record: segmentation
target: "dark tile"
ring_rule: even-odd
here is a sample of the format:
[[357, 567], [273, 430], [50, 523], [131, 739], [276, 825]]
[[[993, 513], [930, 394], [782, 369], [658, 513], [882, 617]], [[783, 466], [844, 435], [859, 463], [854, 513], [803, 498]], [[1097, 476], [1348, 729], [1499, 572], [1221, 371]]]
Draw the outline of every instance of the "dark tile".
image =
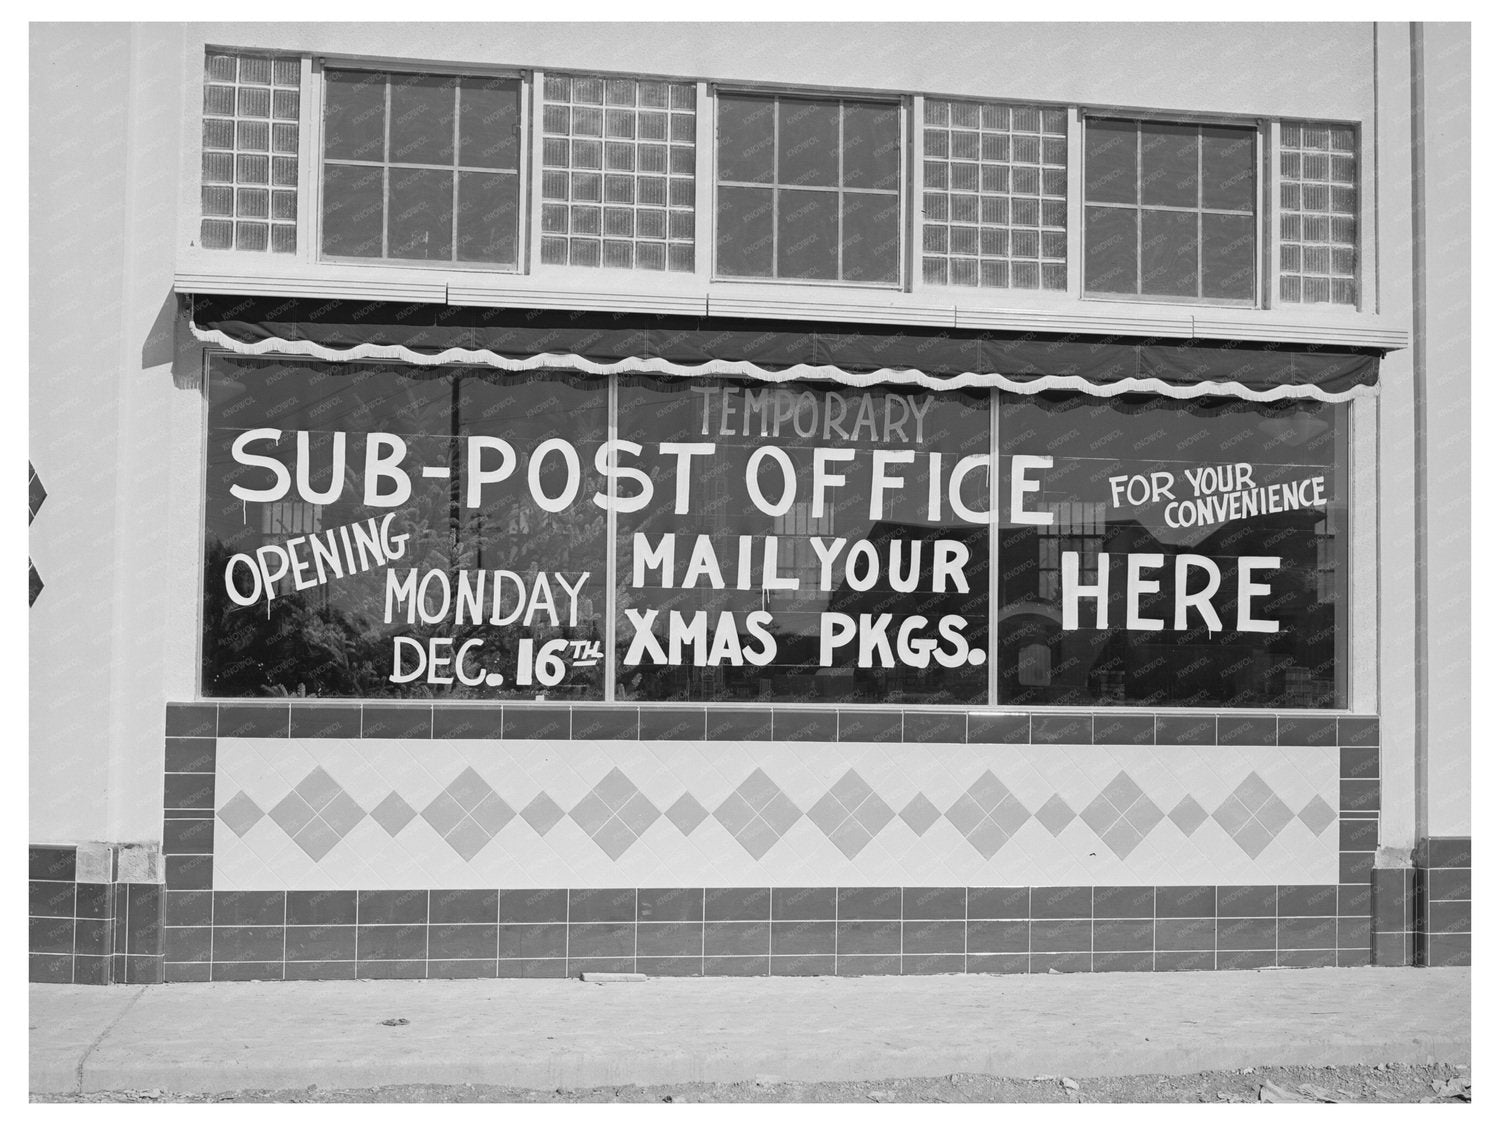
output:
[[1156, 890], [1156, 916], [1160, 918], [1211, 918], [1215, 916], [1217, 908], [1216, 888], [1211, 886], [1158, 886]]
[[832, 743], [838, 741], [838, 713], [833, 710], [774, 709], [773, 714], [773, 737], [775, 741], [820, 742]]
[[286, 704], [253, 704], [225, 703], [218, 706], [218, 737], [257, 738], [285, 738], [289, 736], [290, 724], [290, 706]]
[[30, 918], [28, 922], [28, 953], [72, 954], [74, 950], [74, 935], [75, 921], [70, 918]]
[[169, 926], [164, 928], [163, 935], [164, 954], [169, 962], [205, 962], [212, 959], [213, 930], [209, 926], [186, 927]]
[[160, 955], [128, 955], [123, 958], [124, 966], [123, 978], [117, 978], [119, 983], [132, 984], [159, 984], [163, 982], [163, 961]]
[[1413, 928], [1415, 902], [1412, 894], [1412, 883], [1410, 871], [1402, 869], [1377, 869], [1374, 873], [1372, 914], [1376, 930], [1382, 932], [1392, 932], [1409, 930]]
[[1337, 918], [1283, 918], [1278, 921], [1277, 942], [1279, 949], [1333, 949], [1339, 946]]
[[1074, 972], [1092, 972], [1092, 955], [1086, 952], [1033, 952], [1030, 957], [1028, 971], [1032, 973], [1046, 973], [1054, 971], [1059, 973]]
[[249, 926], [284, 925], [286, 921], [286, 893], [282, 891], [246, 891], [234, 892], [216, 891], [213, 895], [213, 923], [217, 926]]
[[330, 738], [351, 739], [360, 737], [362, 723], [360, 705], [293, 704], [290, 713], [290, 732], [292, 738]]
[[1029, 971], [1029, 955], [1025, 953], [977, 954], [972, 949], [966, 958], [965, 969], [966, 973], [1013, 974], [1023, 974]]
[[159, 955], [163, 912], [163, 896], [160, 887], [154, 884], [129, 884], [127, 895], [127, 912], [123, 921], [126, 932], [126, 953], [132, 955], [142, 954]]
[[903, 711], [902, 739], [905, 743], [918, 744], [964, 744], [966, 740], [966, 718], [963, 712], [932, 712], [916, 710]]
[[1094, 920], [1093, 925], [1092, 948], [1096, 951], [1149, 951], [1153, 949], [1153, 921], [1146, 919], [1132, 920]]
[[1031, 715], [1023, 713], [969, 712], [967, 726], [967, 743], [972, 744], [1024, 744], [1031, 742]]
[[501, 978], [562, 978], [568, 976], [567, 961], [561, 958], [526, 958], [524, 959], [503, 959], [498, 962], [497, 975]]
[[359, 920], [357, 891], [324, 890], [320, 891], [291, 891], [286, 893], [286, 920], [289, 925], [353, 925]]
[[736, 710], [709, 708], [706, 717], [707, 739], [717, 741], [771, 741], [773, 736], [773, 714], [770, 709]]
[[75, 902], [75, 916], [80, 919], [102, 920], [110, 918], [113, 913], [114, 884], [78, 883]]
[[165, 885], [171, 890], [207, 890], [211, 888], [213, 856], [195, 855], [168, 855], [163, 858], [165, 877]]
[[1372, 931], [1371, 920], [1367, 917], [1362, 918], [1351, 917], [1336, 919], [1336, 939], [1338, 948], [1360, 948], [1366, 950], [1370, 948]]
[[771, 896], [770, 888], [708, 888], [705, 895], [705, 917], [710, 921], [768, 920], [770, 916]]
[[650, 977], [703, 977], [703, 958], [699, 956], [640, 956], [636, 962], [636, 970]]
[[1339, 847], [1341, 851], [1374, 851], [1378, 845], [1378, 834], [1379, 822], [1374, 819], [1360, 819], [1344, 818], [1339, 821]]
[[1412, 934], [1403, 932], [1393, 933], [1375, 932], [1373, 936], [1373, 964], [1384, 967], [1399, 967], [1414, 964], [1415, 944]]
[[966, 937], [967, 923], [960, 919], [907, 921], [902, 924], [901, 947], [902, 955], [951, 954], [963, 954], [966, 950]]
[[1217, 947], [1221, 950], [1260, 950], [1276, 948], [1277, 922], [1275, 918], [1220, 918], [1217, 922]]
[[549, 923], [503, 923], [498, 928], [498, 954], [501, 958], [522, 959], [553, 958], [565, 958], [568, 953], [568, 931], [566, 926], [559, 922]]
[[[1428, 934], [1451, 933], [1472, 933], [1471, 901], [1436, 901], [1429, 904], [1424, 928]], [[84, 924], [80, 922], [80, 929]]]
[[900, 963], [902, 975], [913, 976], [923, 975], [960, 974], [965, 971], [965, 956], [960, 952], [950, 954], [936, 953], [911, 955], [903, 954]]
[[1278, 729], [1277, 718], [1273, 716], [1247, 715], [1222, 715], [1217, 715], [1217, 745], [1244, 746], [1277, 746]]
[[1220, 950], [1216, 956], [1216, 968], [1222, 970], [1248, 970], [1270, 968], [1275, 965], [1276, 956], [1275, 950]]
[[216, 752], [217, 740], [211, 737], [205, 738], [167, 737], [165, 741], [164, 771], [170, 773], [214, 773], [216, 765]]
[[1281, 917], [1321, 917], [1337, 915], [1337, 886], [1329, 884], [1285, 885], [1278, 888], [1277, 914]]
[[1341, 948], [1336, 951], [1337, 967], [1362, 967], [1374, 965], [1371, 946], [1367, 944], [1360, 948]]
[[848, 709], [840, 709], [838, 713], [838, 741], [843, 742], [876, 743], [900, 743], [903, 739], [903, 722], [901, 712]]
[[213, 817], [164, 820], [163, 825], [163, 854], [190, 854], [211, 855], [213, 851], [215, 824]]
[[1069, 952], [1090, 950], [1092, 945], [1092, 922], [1085, 920], [1033, 920], [1031, 924], [1031, 952], [1038, 953]]
[[1154, 970], [1154, 954], [1149, 951], [1096, 951], [1092, 955], [1092, 971], [1096, 973], [1103, 972], [1149, 972]]
[[990, 920], [978, 921], [971, 919], [966, 923], [967, 933], [967, 950], [969, 954], [1010, 953], [1026, 953], [1029, 949], [1029, 922], [1022, 920]]
[[597, 707], [578, 706], [573, 709], [571, 737], [576, 740], [638, 740], [640, 735], [639, 711], [635, 708]]
[[498, 895], [498, 920], [503, 923], [512, 922], [530, 922], [534, 923], [551, 922], [562, 923], [568, 920], [568, 891], [561, 889], [537, 889], [533, 890], [501, 890]]
[[1093, 744], [1098, 745], [1153, 745], [1155, 741], [1155, 715], [1096, 713], [1093, 717]]
[[842, 919], [899, 919], [902, 915], [902, 889], [898, 887], [860, 887], [856, 888], [841, 888], [837, 890], [836, 902], [837, 918]]
[[1339, 885], [1337, 893], [1337, 915], [1348, 916], [1370, 918], [1372, 914], [1372, 888], [1368, 882], [1363, 884]]
[[835, 921], [773, 921], [771, 925], [771, 950], [773, 955], [785, 954], [789, 955], [832, 954], [836, 951]]
[[[283, 957], [285, 938], [285, 927], [279, 926], [214, 926], [212, 938], [212, 953], [214, 962], [229, 961], [251, 962], [280, 961]], [[178, 956], [175, 949], [169, 944], [167, 954], [175, 960]]]
[[1379, 780], [1357, 779], [1342, 779], [1340, 783], [1340, 811], [1377, 811], [1380, 807], [1380, 784]]
[[104, 956], [112, 953], [112, 923], [106, 919], [85, 920], [80, 918], [74, 924], [74, 944], [73, 951], [75, 955]]
[[362, 924], [356, 927], [357, 959], [361, 962], [372, 960], [401, 960], [427, 957], [428, 927], [424, 924], [395, 924], [373, 925]]
[[1061, 714], [1039, 713], [1031, 716], [1031, 741], [1035, 744], [1056, 744], [1089, 745], [1093, 743], [1093, 717], [1089, 714]]
[[637, 891], [636, 916], [639, 921], [671, 922], [702, 921], [704, 917], [704, 890], [700, 888], [678, 888], [658, 889], [642, 888]]
[[1155, 888], [1151, 886], [1098, 886], [1093, 888], [1093, 907], [1092, 916], [1097, 919], [1154, 918], [1155, 902]]
[[703, 924], [699, 922], [644, 922], [638, 924], [636, 932], [636, 953], [638, 957], [702, 957], [704, 950]]
[[704, 925], [704, 954], [710, 956], [764, 956], [769, 954], [770, 944], [770, 922], [709, 922]]
[[633, 922], [637, 916], [636, 890], [632, 888], [611, 889], [575, 889], [568, 892], [568, 919], [569, 923], [608, 922]]
[[866, 955], [840, 955], [836, 958], [835, 974], [842, 977], [884, 975], [892, 976], [901, 974], [902, 957], [898, 954]]
[[431, 924], [428, 934], [428, 959], [488, 959], [492, 962], [498, 955], [498, 928], [496, 924]]
[[361, 738], [426, 739], [431, 737], [433, 726], [433, 707], [429, 704], [380, 704], [366, 703], [362, 709]]
[[168, 809], [187, 809], [212, 810], [214, 806], [215, 778], [213, 774], [164, 774], [164, 807]]
[[710, 956], [704, 958], [704, 976], [741, 977], [761, 977], [769, 975], [769, 956]]
[[1340, 749], [1340, 778], [1372, 779], [1380, 777], [1380, 752], [1378, 748], [1364, 748], [1355, 747]]
[[429, 902], [429, 921], [434, 924], [445, 923], [485, 923], [494, 924], [498, 918], [498, 891], [478, 889], [431, 890]]
[[480, 960], [429, 959], [427, 967], [427, 979], [495, 979], [497, 975], [497, 963], [494, 958]]
[[1433, 902], [1463, 900], [1471, 900], [1472, 880], [1471, 869], [1467, 868], [1430, 869], [1424, 873], [1428, 900]]
[[73, 983], [81, 985], [106, 985], [112, 982], [112, 957], [105, 955], [76, 955], [73, 959]]
[[76, 878], [76, 847], [31, 846], [28, 850], [29, 868], [29, 878], [33, 880], [41, 880], [71, 882]]
[[432, 721], [432, 737], [436, 739], [481, 739], [500, 740], [503, 733], [503, 708], [498, 705], [453, 705], [434, 705]]
[[1004, 919], [1015, 918], [1022, 919], [1030, 917], [1030, 888], [970, 887], [967, 891], [967, 918], [972, 919]]
[[907, 887], [902, 890], [902, 917], [908, 919], [965, 919], [967, 912], [966, 889], [961, 887]]
[[1337, 951], [1333, 949], [1283, 949], [1277, 952], [1277, 964], [1282, 967], [1295, 968], [1336, 967], [1338, 963]]
[[833, 955], [819, 955], [773, 956], [769, 958], [769, 971], [771, 976], [835, 976], [835, 959]]
[[772, 918], [776, 920], [821, 919], [836, 919], [836, 889], [831, 887], [811, 888], [787, 888], [777, 887], [772, 890]]
[[641, 740], [704, 740], [707, 736], [707, 710], [703, 708], [677, 708], [665, 709], [642, 707], [639, 712], [640, 736]]
[[166, 705], [165, 732], [166, 736], [213, 737], [217, 734], [218, 708], [217, 704], [185, 703], [170, 703]]
[[186, 964], [169, 962], [164, 962], [164, 979], [166, 983], [205, 983], [210, 980], [211, 968], [209, 962]]
[[1370, 879], [1374, 860], [1373, 852], [1363, 851], [1359, 852], [1339, 852], [1339, 878], [1341, 884], [1366, 883]]
[[518, 704], [505, 704], [503, 717], [506, 740], [529, 739], [559, 741], [569, 740], [571, 728], [571, 710], [567, 707]]
[[1300, 716], [1279, 716], [1278, 721], [1278, 746], [1337, 746], [1337, 718], [1331, 716]]
[[1471, 934], [1433, 934], [1428, 938], [1426, 952], [1426, 964], [1432, 967], [1467, 966], [1472, 963]]
[[1203, 951], [1159, 951], [1155, 956], [1155, 971], [1207, 971], [1215, 969], [1215, 953], [1211, 950]]
[[71, 882], [31, 880], [28, 887], [28, 915], [34, 917], [71, 918], [75, 916], [75, 895], [78, 884]]
[[605, 973], [616, 973], [627, 972], [632, 973], [636, 971], [636, 963], [633, 956], [600, 956], [598, 957], [570, 957], [567, 962], [567, 975], [576, 977], [588, 972]]
[[568, 926], [568, 955], [570, 960], [581, 957], [634, 957], [636, 950], [636, 926], [632, 921], [627, 923], [573, 923]]
[[1155, 923], [1155, 946], [1156, 950], [1214, 950], [1216, 943], [1216, 921], [1211, 917], [1199, 918], [1158, 918]]
[[427, 964], [425, 959], [411, 959], [409, 960], [383, 960], [361, 961], [356, 964], [356, 979], [372, 980], [391, 979], [426, 979]]
[[212, 924], [212, 891], [165, 891], [164, 896], [164, 906], [163, 917], [165, 925], [199, 925], [206, 926]]
[[361, 925], [386, 924], [424, 924], [429, 920], [428, 909], [429, 891], [414, 889], [407, 890], [358, 891], [357, 920]]
[[285, 956], [288, 961], [353, 961], [356, 956], [356, 931], [353, 925], [336, 926], [332, 925], [302, 926], [286, 927]]
[[1087, 919], [1093, 917], [1092, 887], [1031, 887], [1030, 907], [1032, 919]]
[[1424, 841], [1420, 850], [1423, 866], [1431, 868], [1471, 868], [1472, 837], [1433, 837]]
[[1338, 741], [1340, 746], [1352, 746], [1371, 747], [1380, 745], [1379, 722], [1378, 717], [1338, 717]]
[[[840, 956], [862, 954], [899, 955], [902, 951], [902, 926], [898, 920], [882, 920], [854, 921], [838, 921], [836, 928], [836, 951]], [[776, 942], [773, 934], [773, 950], [779, 952], [796, 951], [783, 949]], [[806, 952], [820, 952], [815, 948], [809, 948]]]
[[1214, 746], [1217, 742], [1217, 729], [1216, 718], [1213, 714], [1201, 715], [1157, 715], [1156, 720], [1156, 736], [1158, 745], [1177, 745]]

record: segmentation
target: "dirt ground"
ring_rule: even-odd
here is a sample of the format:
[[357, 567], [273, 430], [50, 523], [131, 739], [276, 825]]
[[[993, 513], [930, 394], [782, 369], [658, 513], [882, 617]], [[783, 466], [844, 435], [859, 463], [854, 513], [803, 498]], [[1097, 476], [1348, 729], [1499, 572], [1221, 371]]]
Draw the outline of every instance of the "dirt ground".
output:
[[664, 1086], [625, 1086], [570, 1090], [534, 1090], [487, 1086], [406, 1085], [357, 1090], [255, 1090], [230, 1094], [180, 1095], [159, 1090], [31, 1097], [33, 1102], [440, 1103], [657, 1103], [680, 1104], [759, 1103], [1176, 1103], [1313, 1102], [1468, 1103], [1470, 1095], [1469, 1067], [1448, 1065], [1383, 1065], [1366, 1067], [1255, 1068], [1184, 1075], [1070, 1079], [1064, 1076], [1009, 1078], [964, 1074], [927, 1078], [848, 1082], [788, 1082], [771, 1075], [733, 1084], [698, 1083]]

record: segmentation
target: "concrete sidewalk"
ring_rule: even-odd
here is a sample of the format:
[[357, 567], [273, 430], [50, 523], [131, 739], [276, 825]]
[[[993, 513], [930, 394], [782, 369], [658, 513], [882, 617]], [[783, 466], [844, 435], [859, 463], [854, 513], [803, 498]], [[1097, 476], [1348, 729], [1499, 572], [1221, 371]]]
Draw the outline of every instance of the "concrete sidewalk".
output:
[[1470, 1061], [1470, 970], [1369, 968], [1236, 972], [845, 978], [665, 979], [600, 985], [554, 980], [225, 983], [122, 987], [30, 986], [30, 1087], [34, 1094], [159, 1089], [167, 1093], [471, 1083], [542, 1089], [689, 1082], [733, 1082], [768, 1074], [789, 1080], [854, 1080], [975, 1073], [1009, 1076], [1171, 1074], [1254, 1066]]

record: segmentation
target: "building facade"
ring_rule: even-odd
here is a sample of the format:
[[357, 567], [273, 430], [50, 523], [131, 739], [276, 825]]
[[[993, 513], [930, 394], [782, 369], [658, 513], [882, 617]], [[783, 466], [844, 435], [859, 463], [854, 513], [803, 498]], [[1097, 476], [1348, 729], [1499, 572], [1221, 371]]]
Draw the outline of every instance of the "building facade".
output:
[[1097, 971], [1469, 963], [1469, 31], [1461, 25], [40, 25], [32, 36], [30, 979], [79, 983], [404, 977]]

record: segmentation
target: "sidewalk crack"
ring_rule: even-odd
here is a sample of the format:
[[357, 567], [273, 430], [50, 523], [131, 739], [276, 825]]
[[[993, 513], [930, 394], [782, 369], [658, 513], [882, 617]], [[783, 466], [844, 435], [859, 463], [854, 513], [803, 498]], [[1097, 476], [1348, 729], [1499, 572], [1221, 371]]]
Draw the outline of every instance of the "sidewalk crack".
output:
[[101, 1032], [88, 1047], [80, 1058], [75, 1071], [75, 1093], [83, 1094], [83, 1078], [84, 1068], [88, 1059], [119, 1024], [144, 994], [148, 986], [140, 985], [136, 993], [115, 1018]]

